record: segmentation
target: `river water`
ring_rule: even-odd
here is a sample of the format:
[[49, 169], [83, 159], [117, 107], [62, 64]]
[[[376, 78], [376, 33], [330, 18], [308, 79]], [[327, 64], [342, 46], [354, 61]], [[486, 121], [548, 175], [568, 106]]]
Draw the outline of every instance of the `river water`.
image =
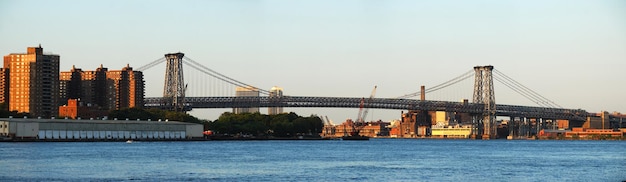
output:
[[210, 141], [176, 142], [66, 142], [0, 143], [0, 180], [5, 181], [622, 181], [626, 180], [626, 141], [564, 141], [488, 140], [377, 139], [368, 141], [312, 140], [270, 141]]

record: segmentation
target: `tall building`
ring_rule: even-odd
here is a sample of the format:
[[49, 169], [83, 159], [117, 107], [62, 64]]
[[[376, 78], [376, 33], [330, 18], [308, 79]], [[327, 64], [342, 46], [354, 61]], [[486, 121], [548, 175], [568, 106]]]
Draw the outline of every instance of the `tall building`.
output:
[[[0, 68], [0, 103], [8, 104], [9, 92], [8, 88], [9, 82], [9, 75], [8, 69], [2, 68]], [[6, 108], [2, 108], [0, 109], [4, 109]], [[7, 107], [6, 109], [8, 109]]]
[[[282, 88], [275, 86], [270, 89], [269, 96], [270, 101], [278, 103], [283, 96], [283, 88]], [[268, 114], [270, 115], [274, 115], [283, 113], [283, 107], [268, 107]]]
[[[258, 88], [252, 87], [237, 87], [236, 90], [236, 97], [259, 97], [259, 92]], [[246, 107], [244, 108], [233, 108], [233, 113], [237, 114], [246, 113], [252, 113], [259, 112], [259, 108], [257, 107]]]
[[4, 71], [8, 72], [8, 76], [3, 83], [8, 87], [8, 97], [4, 98], [5, 102], [8, 102], [8, 108], [10, 111], [27, 112], [34, 117], [50, 117], [57, 116], [58, 112], [57, 104], [59, 103], [59, 96], [58, 92], [59, 88], [59, 69], [60, 55], [44, 54], [41, 45], [38, 47], [27, 47], [27, 53], [14, 53], [4, 56]]
[[88, 106], [94, 106], [104, 110], [113, 110], [125, 108], [139, 107], [143, 107], [144, 91], [144, 86], [143, 73], [139, 71], [134, 71], [128, 65], [120, 70], [109, 70], [101, 65], [94, 71], [84, 71], [81, 69], [73, 67], [70, 71], [60, 73], [60, 88], [61, 105], [66, 105], [68, 100], [73, 99], [80, 99], [80, 103], [84, 103]]
[[115, 89], [107, 87], [107, 77], [106, 77], [108, 69], [101, 66], [94, 71], [85, 71], [72, 65], [71, 71], [65, 71], [60, 73], [60, 105], [66, 105], [69, 99], [80, 99], [82, 103], [99, 107], [106, 110], [114, 109], [115, 101], [114, 94], [111, 94]]
[[115, 109], [128, 108], [139, 107], [143, 107], [144, 91], [144, 86], [143, 73], [139, 71], [133, 71], [132, 67], [127, 64], [122, 70], [118, 70], [108, 71], [106, 76], [108, 81], [107, 84], [110, 87], [115, 88]]

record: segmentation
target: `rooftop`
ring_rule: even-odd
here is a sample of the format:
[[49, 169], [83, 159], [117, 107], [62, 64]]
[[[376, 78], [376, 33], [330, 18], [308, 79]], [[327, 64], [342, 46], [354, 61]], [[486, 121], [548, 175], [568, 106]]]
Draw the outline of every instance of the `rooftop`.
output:
[[99, 120], [93, 119], [95, 120], [87, 119], [49, 119], [27, 118], [0, 118], [0, 121], [21, 122], [27, 122], [32, 123], [30, 122], [45, 123], [81, 123], [90, 124], [88, 123], [95, 124], [158, 124], [163, 125], [161, 124], [178, 125], [198, 125], [195, 123], [191, 123], [175, 121], [161, 120], [162, 121], [155, 120], [157, 121], [135, 120]]

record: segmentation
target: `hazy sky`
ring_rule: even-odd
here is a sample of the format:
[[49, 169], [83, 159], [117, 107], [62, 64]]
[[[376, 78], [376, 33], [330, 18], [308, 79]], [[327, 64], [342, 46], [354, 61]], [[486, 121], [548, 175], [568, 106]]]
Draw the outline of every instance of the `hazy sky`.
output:
[[[490, 65], [565, 108], [582, 108], [594, 113], [603, 110], [626, 113], [626, 0], [594, 0], [517, 1], [495, 0], [461, 1], [451, 0], [425, 1], [409, 0], [340, 0], [310, 0], [290, 1], [284, 0], [250, 1], [225, 0], [217, 1], [77, 1], [56, 1], [2, 0], [0, 4], [0, 54], [26, 52], [26, 47], [41, 44], [45, 51], [61, 55], [61, 71], [67, 71], [74, 65], [85, 70], [93, 70], [102, 64], [110, 69], [120, 69], [128, 63], [136, 69], [171, 52], [184, 52], [186, 56], [230, 77], [267, 90], [275, 85], [285, 88], [285, 95], [306, 96], [368, 97], [374, 85], [378, 86], [376, 97], [395, 97], [418, 91], [420, 85], [434, 86], [470, 70], [477, 65]], [[347, 118], [355, 118], [359, 109], [338, 109], [286, 108], [301, 115], [328, 115], [336, 124]], [[162, 96], [165, 64], [162, 64], [144, 73], [146, 77], [147, 97]], [[536, 105], [496, 82], [496, 101], [502, 104]], [[399, 118], [400, 110], [373, 110], [370, 118], [387, 120]], [[231, 109], [195, 110], [192, 114], [205, 119], [215, 119], [220, 113]], [[460, 93], [471, 100], [471, 78], [466, 87], [453, 88], [449, 93]], [[187, 78], [191, 90], [209, 85], [198, 86], [199, 82], [209, 78]]]

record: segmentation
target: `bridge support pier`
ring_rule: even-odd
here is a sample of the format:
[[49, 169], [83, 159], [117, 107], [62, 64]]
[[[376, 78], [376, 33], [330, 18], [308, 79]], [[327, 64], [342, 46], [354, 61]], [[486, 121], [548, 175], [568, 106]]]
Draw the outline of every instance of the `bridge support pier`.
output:
[[475, 78], [473, 99], [473, 103], [484, 104], [484, 108], [482, 116], [477, 116], [482, 129], [482, 132], [476, 134], [482, 135], [482, 139], [487, 139], [496, 138], [497, 134], [496, 129], [496, 108], [492, 74], [493, 66], [474, 66], [475, 74]]
[[166, 61], [166, 71], [164, 87], [163, 95], [164, 101], [163, 105], [168, 109], [176, 111], [184, 111], [184, 101], [186, 86], [184, 83], [182, 61], [184, 54], [179, 52], [180, 53], [173, 53], [165, 55]]

